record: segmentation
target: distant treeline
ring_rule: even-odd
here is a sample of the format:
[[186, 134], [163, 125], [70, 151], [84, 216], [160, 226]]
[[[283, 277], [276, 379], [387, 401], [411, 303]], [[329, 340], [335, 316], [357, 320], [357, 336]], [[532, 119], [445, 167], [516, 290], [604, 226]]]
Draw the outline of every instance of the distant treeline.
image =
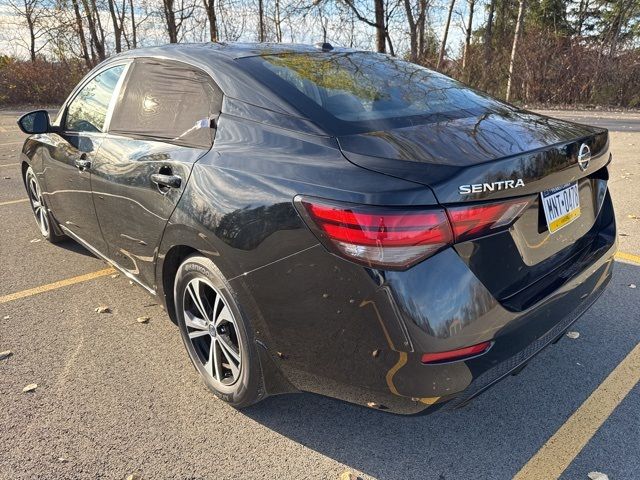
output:
[[[23, 46], [24, 58], [0, 57], [0, 105], [23, 103], [60, 103], [86, 71], [112, 54], [144, 45], [190, 41], [245, 41], [293, 42], [308, 38], [327, 39], [341, 46], [370, 49], [401, 57], [445, 73], [481, 90], [512, 102], [533, 105], [592, 105], [640, 108], [640, 0], [146, 0], [139, 4], [133, 0], [2, 0], [6, 14], [0, 16], [0, 33], [3, 41]], [[452, 34], [461, 26], [462, 36]]]

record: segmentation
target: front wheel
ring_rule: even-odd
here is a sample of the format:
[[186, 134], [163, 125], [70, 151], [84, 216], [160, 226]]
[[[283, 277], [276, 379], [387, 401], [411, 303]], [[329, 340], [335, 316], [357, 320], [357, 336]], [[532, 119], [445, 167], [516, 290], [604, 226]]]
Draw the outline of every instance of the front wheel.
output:
[[188, 258], [181, 264], [176, 275], [174, 286], [174, 294], [177, 319], [182, 338], [191, 360], [207, 386], [215, 395], [236, 408], [242, 408], [253, 404], [262, 399], [264, 395], [262, 376], [258, 359], [251, 325], [244, 317], [238, 305], [233, 290], [216, 266], [208, 258], [196, 255]]
[[32, 210], [37, 224], [42, 236], [52, 243], [56, 243], [65, 240], [66, 236], [57, 234], [53, 226], [52, 220], [43, 198], [41, 189], [37, 178], [31, 166], [26, 169], [24, 180]]

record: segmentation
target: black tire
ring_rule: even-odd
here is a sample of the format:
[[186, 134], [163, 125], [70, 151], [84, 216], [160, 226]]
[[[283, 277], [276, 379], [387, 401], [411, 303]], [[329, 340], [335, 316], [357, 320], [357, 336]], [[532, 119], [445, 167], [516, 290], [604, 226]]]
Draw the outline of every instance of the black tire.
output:
[[24, 181], [31, 207], [39, 230], [42, 236], [51, 243], [57, 243], [66, 240], [68, 237], [58, 232], [58, 228], [47, 206], [41, 193], [42, 192], [39, 181], [30, 165], [25, 172]]
[[[174, 295], [177, 321], [183, 341], [193, 364], [202, 377], [205, 384], [217, 397], [236, 408], [242, 408], [252, 405], [264, 398], [263, 380], [252, 327], [239, 306], [236, 294], [214, 263], [206, 257], [195, 255], [186, 259], [179, 267], [174, 282]], [[201, 310], [194, 300], [194, 291], [198, 288], [198, 294], [206, 315], [201, 315]], [[233, 353], [239, 353], [239, 363], [234, 362]], [[240, 368], [235, 376], [231, 366]], [[192, 339], [190, 334], [198, 337]], [[218, 308], [214, 312], [214, 304]], [[219, 321], [219, 326], [214, 325]]]

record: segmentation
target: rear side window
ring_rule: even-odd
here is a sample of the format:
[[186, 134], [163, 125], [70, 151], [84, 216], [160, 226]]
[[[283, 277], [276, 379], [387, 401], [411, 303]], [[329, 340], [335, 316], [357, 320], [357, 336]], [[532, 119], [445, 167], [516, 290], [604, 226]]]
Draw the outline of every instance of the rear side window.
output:
[[213, 142], [214, 130], [210, 127], [212, 119], [219, 113], [221, 104], [221, 93], [208, 75], [187, 65], [175, 62], [160, 62], [147, 60], [135, 62], [131, 69], [124, 89], [118, 101], [110, 122], [109, 132], [148, 137], [181, 145], [203, 148], [210, 148]]
[[119, 65], [111, 68], [97, 75], [82, 88], [71, 102], [67, 108], [65, 124], [65, 130], [76, 132], [102, 132], [104, 125], [110, 101], [119, 79], [123, 72], [125, 67], [124, 65]]

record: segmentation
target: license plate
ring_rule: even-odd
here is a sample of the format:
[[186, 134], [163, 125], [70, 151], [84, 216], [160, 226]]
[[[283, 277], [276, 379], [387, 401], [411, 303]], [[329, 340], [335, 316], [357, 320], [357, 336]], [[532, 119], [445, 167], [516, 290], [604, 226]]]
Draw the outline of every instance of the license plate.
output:
[[564, 185], [542, 192], [541, 196], [547, 224], [550, 233], [554, 233], [572, 222], [580, 216], [580, 210], [578, 186], [577, 182]]

